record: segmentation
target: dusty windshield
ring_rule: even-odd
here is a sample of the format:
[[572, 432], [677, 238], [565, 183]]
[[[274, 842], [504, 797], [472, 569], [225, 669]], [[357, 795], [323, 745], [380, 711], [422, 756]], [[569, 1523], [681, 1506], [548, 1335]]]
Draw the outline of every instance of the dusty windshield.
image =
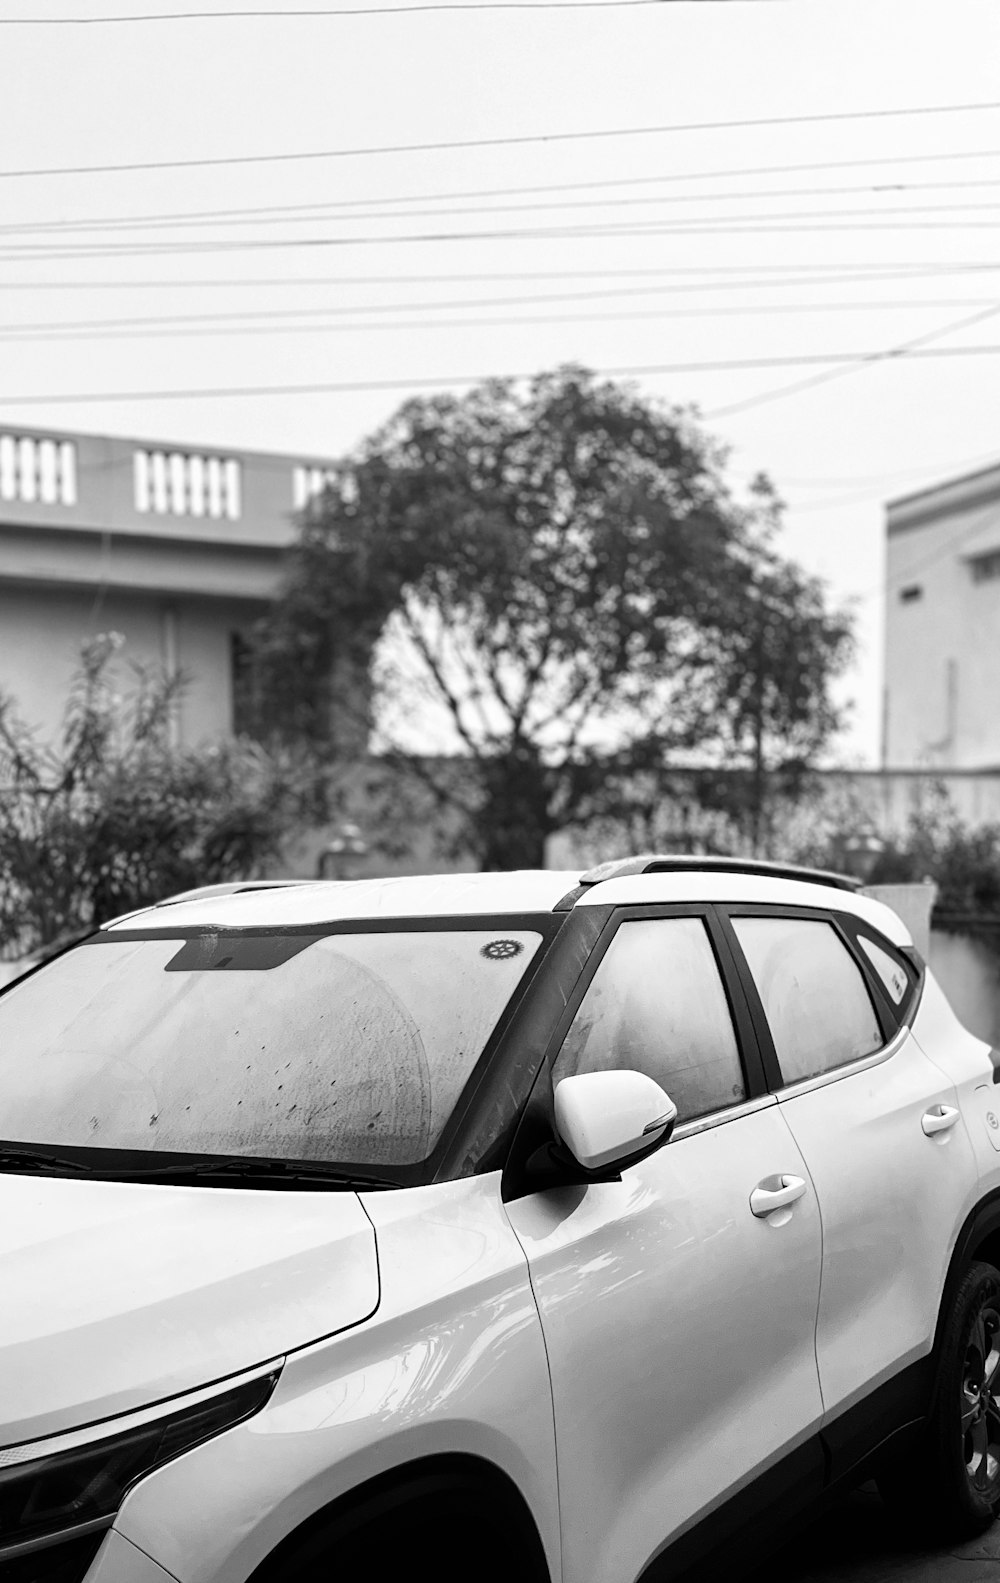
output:
[[415, 1163], [431, 1153], [484, 1047], [542, 940], [539, 931], [493, 927], [304, 936], [300, 934], [218, 934], [105, 941], [83, 944], [0, 998], [0, 1139], [12, 1142], [315, 1159], [382, 1165]]

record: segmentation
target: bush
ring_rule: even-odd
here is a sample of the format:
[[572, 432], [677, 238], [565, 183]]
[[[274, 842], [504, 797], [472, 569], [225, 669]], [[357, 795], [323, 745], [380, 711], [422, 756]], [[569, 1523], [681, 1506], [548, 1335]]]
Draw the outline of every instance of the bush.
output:
[[171, 722], [181, 684], [133, 667], [134, 686], [124, 695], [115, 688], [112, 662], [123, 644], [116, 634], [106, 634], [84, 645], [57, 743], [44, 745], [20, 718], [12, 700], [0, 697], [0, 951], [7, 957], [29, 954], [114, 916], [192, 886], [257, 875], [278, 856], [290, 826], [308, 813], [317, 790], [315, 778], [301, 760], [242, 740], [191, 750], [172, 745]]

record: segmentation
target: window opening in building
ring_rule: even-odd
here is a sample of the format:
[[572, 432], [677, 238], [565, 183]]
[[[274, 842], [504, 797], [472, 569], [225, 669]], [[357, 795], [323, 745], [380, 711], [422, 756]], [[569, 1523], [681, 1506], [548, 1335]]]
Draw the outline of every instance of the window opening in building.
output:
[[1000, 578], [1000, 550], [969, 558], [969, 563], [973, 582], [979, 583]]
[[235, 520], [241, 516], [241, 467], [238, 459], [181, 452], [139, 449], [134, 452], [134, 501], [136, 510], [142, 513]]
[[296, 511], [302, 510], [323, 494], [326, 488], [335, 485], [336, 475], [333, 469], [314, 466], [296, 465], [293, 469], [293, 506]]
[[256, 712], [256, 694], [252, 647], [244, 634], [234, 630], [230, 636], [230, 685], [232, 733], [237, 736], [253, 735]]
[[922, 600], [923, 596], [923, 589], [921, 585], [910, 585], [900, 590], [899, 597], [899, 601], [904, 604], [913, 603]]
[[72, 506], [77, 503], [76, 447], [73, 442], [6, 432], [0, 434], [0, 500]]

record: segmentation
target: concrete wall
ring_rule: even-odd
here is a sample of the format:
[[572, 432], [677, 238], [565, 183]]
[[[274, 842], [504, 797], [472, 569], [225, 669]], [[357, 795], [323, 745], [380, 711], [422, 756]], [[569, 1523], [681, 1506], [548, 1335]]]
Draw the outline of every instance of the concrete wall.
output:
[[[302, 499], [296, 483], [304, 470], [319, 473], [330, 463], [267, 452], [228, 451], [162, 441], [80, 434], [68, 431], [14, 429], [0, 423], [0, 522], [38, 527], [86, 529], [142, 537], [153, 534], [193, 543], [214, 539], [222, 543], [284, 548], [295, 537], [295, 513]], [[32, 461], [67, 446], [72, 455], [71, 479], [29, 476], [36, 469], [21, 470], [22, 448], [29, 447]], [[236, 473], [236, 490], [208, 491], [206, 473], [220, 467]], [[174, 488], [173, 477], [180, 470], [181, 490]], [[201, 482], [195, 491], [191, 462]], [[146, 488], [140, 487], [138, 473], [142, 472]], [[156, 488], [158, 478], [167, 488]]]
[[1000, 469], [994, 468], [890, 504], [888, 518], [883, 764], [896, 768], [934, 765], [961, 768], [1000, 765], [1000, 575], [976, 581], [971, 563], [976, 557], [1000, 550]]
[[182, 694], [178, 714], [178, 741], [185, 747], [232, 732], [230, 633], [243, 629], [255, 612], [239, 601], [158, 598], [147, 594], [118, 591], [102, 598], [87, 590], [0, 587], [0, 690], [14, 697], [20, 716], [46, 740], [57, 736], [82, 641], [101, 632], [118, 631], [127, 641], [114, 670], [126, 692], [134, 685], [129, 663], [180, 671], [191, 679]]
[[167, 442], [0, 426], [0, 689], [17, 699], [23, 717], [49, 739], [58, 731], [82, 639], [114, 628], [127, 639], [122, 674], [127, 679], [127, 660], [179, 670], [190, 678], [179, 712], [179, 739], [185, 746], [232, 732], [231, 634], [249, 627], [278, 589], [287, 549], [297, 535], [296, 516], [329, 476], [329, 461], [269, 453], [222, 450]]
[[892, 909], [901, 919], [908, 929], [915, 945], [925, 959], [929, 959], [931, 936], [931, 916], [937, 889], [933, 883], [870, 886], [862, 888], [862, 894], [879, 901]]
[[939, 928], [932, 931], [928, 960], [956, 1014], [969, 1031], [1000, 1047], [1000, 931], [991, 939]]
[[826, 793], [846, 795], [871, 822], [878, 834], [885, 838], [904, 832], [911, 816], [923, 809], [943, 790], [952, 808], [961, 821], [973, 826], [1000, 822], [1000, 770], [940, 770], [891, 768], [884, 770], [828, 770], [817, 772], [816, 782]]

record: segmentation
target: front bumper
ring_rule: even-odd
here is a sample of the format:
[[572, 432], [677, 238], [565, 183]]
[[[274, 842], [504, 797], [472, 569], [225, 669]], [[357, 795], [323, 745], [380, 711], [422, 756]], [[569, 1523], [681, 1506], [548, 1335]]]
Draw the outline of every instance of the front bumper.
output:
[[83, 1579], [83, 1583], [178, 1583], [175, 1578], [123, 1535], [112, 1529], [107, 1533], [98, 1553]]

